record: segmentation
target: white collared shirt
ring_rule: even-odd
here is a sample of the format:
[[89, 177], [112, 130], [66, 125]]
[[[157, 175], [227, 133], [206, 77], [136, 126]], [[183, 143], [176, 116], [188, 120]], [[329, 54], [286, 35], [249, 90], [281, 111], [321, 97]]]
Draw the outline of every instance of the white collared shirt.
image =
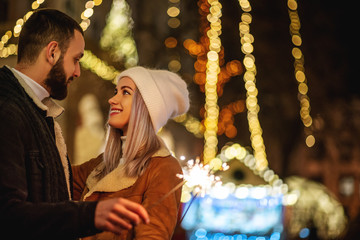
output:
[[21, 76], [27, 85], [28, 85], [38, 98], [41, 102], [44, 98], [51, 96], [50, 95], [46, 89], [38, 83], [23, 73], [19, 71], [14, 68], [12, 68], [17, 74]]

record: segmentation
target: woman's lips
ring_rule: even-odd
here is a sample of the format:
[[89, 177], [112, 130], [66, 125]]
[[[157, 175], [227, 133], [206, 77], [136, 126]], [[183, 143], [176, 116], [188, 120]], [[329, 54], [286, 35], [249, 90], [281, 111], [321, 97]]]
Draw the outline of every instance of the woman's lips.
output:
[[110, 110], [110, 116], [113, 115], [117, 114], [123, 111], [121, 109], [113, 108]]

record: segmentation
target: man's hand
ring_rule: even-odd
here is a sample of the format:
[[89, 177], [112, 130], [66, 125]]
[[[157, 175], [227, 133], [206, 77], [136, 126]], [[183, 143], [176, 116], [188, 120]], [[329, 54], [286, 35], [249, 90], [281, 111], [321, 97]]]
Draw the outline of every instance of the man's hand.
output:
[[100, 230], [112, 232], [116, 234], [120, 234], [121, 230], [126, 229], [131, 229], [133, 224], [138, 225], [140, 222], [149, 223], [149, 217], [147, 211], [139, 204], [128, 200], [123, 198], [116, 198], [98, 202], [95, 212], [95, 227]]

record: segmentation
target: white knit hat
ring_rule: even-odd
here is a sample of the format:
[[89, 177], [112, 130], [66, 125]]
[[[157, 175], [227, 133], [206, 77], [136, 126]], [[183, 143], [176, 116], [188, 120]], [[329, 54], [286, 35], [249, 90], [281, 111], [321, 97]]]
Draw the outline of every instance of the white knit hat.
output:
[[146, 68], [137, 66], [137, 67], [130, 68], [120, 73], [116, 80], [118, 80], [125, 76], [129, 77], [133, 80], [140, 92], [149, 112], [155, 131], [156, 132], [167, 123], [168, 119], [178, 116], [187, 112], [189, 108], [189, 94], [186, 83], [181, 77], [174, 73], [166, 70], [158, 70], [146, 69]]

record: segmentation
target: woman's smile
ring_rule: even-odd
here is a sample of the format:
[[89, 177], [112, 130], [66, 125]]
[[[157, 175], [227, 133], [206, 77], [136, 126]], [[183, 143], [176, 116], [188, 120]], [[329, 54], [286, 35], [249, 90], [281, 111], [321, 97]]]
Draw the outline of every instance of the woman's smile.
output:
[[116, 108], [111, 108], [110, 112], [110, 116], [115, 115], [122, 112], [122, 109]]

